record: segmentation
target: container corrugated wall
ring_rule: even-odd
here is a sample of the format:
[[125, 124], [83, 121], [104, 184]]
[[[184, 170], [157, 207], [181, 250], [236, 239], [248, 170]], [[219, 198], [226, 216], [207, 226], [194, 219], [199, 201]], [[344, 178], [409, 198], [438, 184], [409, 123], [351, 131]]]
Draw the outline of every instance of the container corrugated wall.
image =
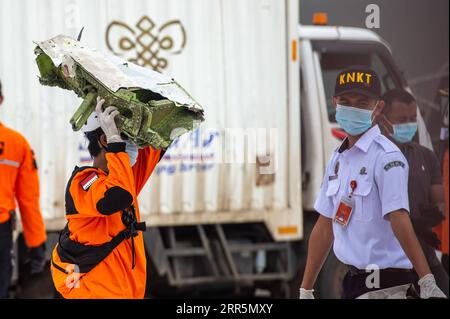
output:
[[[175, 54], [161, 50], [160, 56], [167, 58], [168, 66], [161, 71], [172, 76], [191, 93], [204, 108], [207, 120], [199, 131], [186, 136], [175, 145], [160, 163], [140, 196], [140, 207], [143, 215], [236, 211], [240, 212], [284, 209], [288, 207], [288, 157], [287, 140], [288, 124], [286, 54], [286, 10], [284, 0], [172, 0], [166, 1], [148, 0], [56, 1], [0, 0], [0, 75], [6, 100], [0, 109], [0, 120], [25, 135], [37, 154], [41, 183], [41, 206], [46, 220], [63, 217], [65, 185], [75, 165], [83, 164], [89, 157], [82, 134], [72, 132], [68, 121], [81, 101], [72, 93], [56, 88], [43, 87], [38, 82], [32, 41], [45, 40], [58, 34], [77, 35], [81, 27], [85, 27], [82, 41], [93, 48], [108, 52], [107, 40], [115, 52], [131, 58], [133, 50], [125, 52], [120, 48], [119, 40], [127, 35], [133, 42], [141, 33], [136, 25], [144, 15], [148, 17], [156, 24], [152, 32], [167, 35], [172, 38]], [[257, 172], [255, 163], [216, 163], [217, 156], [233, 154], [247, 156], [247, 152], [229, 149], [230, 145], [222, 142], [225, 138], [225, 128], [264, 128], [262, 135], [265, 140], [272, 127], [278, 142], [275, 147], [270, 147], [277, 161], [275, 179], [266, 185], [256, 186]], [[180, 160], [192, 154], [205, 156], [205, 162], [195, 164]], [[182, 26], [176, 23], [160, 30], [161, 26], [172, 20], [179, 20]], [[107, 26], [116, 21], [108, 34]], [[184, 47], [182, 27], [185, 33]]]

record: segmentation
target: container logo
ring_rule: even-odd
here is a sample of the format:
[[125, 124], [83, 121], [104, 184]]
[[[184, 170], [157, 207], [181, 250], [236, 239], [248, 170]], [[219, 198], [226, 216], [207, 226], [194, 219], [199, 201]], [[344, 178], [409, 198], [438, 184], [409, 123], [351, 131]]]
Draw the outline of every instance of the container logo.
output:
[[144, 67], [149, 67], [156, 71], [160, 72], [169, 66], [168, 57], [172, 55], [180, 54], [186, 46], [187, 39], [185, 29], [180, 20], [171, 20], [158, 27], [154, 21], [148, 16], [142, 16], [133, 28], [121, 21], [112, 21], [108, 26], [106, 30], [106, 45], [110, 51], [119, 56], [125, 56], [131, 62]]

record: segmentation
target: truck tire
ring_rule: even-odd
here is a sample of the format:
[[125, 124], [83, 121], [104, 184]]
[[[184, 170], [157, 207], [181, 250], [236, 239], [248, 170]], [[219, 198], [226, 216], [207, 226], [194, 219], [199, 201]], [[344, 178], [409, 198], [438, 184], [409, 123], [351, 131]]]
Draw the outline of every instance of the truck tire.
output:
[[325, 263], [319, 276], [319, 279], [316, 286], [317, 294], [316, 292], [316, 297], [323, 299], [340, 299], [342, 295], [342, 283], [345, 276], [348, 270], [347, 267], [336, 258], [333, 252], [330, 253]]

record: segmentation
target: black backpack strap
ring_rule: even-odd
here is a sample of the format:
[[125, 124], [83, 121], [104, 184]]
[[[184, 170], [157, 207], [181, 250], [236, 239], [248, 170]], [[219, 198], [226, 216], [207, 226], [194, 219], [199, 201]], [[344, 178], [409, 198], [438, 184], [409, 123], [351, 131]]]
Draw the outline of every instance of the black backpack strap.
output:
[[[122, 221], [126, 228], [116, 235], [108, 242], [99, 246], [94, 246], [84, 245], [70, 239], [70, 231], [67, 223], [64, 229], [60, 232], [57, 249], [57, 252], [62, 262], [77, 265], [80, 273], [87, 273], [101, 262], [123, 241], [131, 238], [132, 252], [132, 269], [134, 269], [136, 264], [135, 257], [135, 250], [134, 237], [138, 236], [139, 231], [146, 231], [146, 226], [145, 222], [137, 222], [134, 206], [129, 207], [131, 208], [122, 211]], [[65, 272], [62, 268], [58, 266], [52, 261], [56, 268]]]
[[86, 273], [90, 271], [107, 257], [122, 241], [131, 237], [131, 233], [128, 228], [122, 231], [114, 237], [109, 242], [99, 246], [90, 246], [81, 244], [70, 239], [70, 234], [67, 225], [60, 234], [59, 242], [57, 248], [57, 252], [62, 262], [67, 263], [74, 264], [78, 266], [80, 273]]

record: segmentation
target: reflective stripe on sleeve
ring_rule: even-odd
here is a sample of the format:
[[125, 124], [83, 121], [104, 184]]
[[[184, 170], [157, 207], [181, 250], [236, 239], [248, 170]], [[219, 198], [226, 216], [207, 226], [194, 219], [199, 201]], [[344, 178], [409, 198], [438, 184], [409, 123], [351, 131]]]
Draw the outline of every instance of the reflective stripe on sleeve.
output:
[[20, 167], [20, 163], [18, 162], [13, 161], [5, 159], [0, 159], [0, 164], [16, 167]]

